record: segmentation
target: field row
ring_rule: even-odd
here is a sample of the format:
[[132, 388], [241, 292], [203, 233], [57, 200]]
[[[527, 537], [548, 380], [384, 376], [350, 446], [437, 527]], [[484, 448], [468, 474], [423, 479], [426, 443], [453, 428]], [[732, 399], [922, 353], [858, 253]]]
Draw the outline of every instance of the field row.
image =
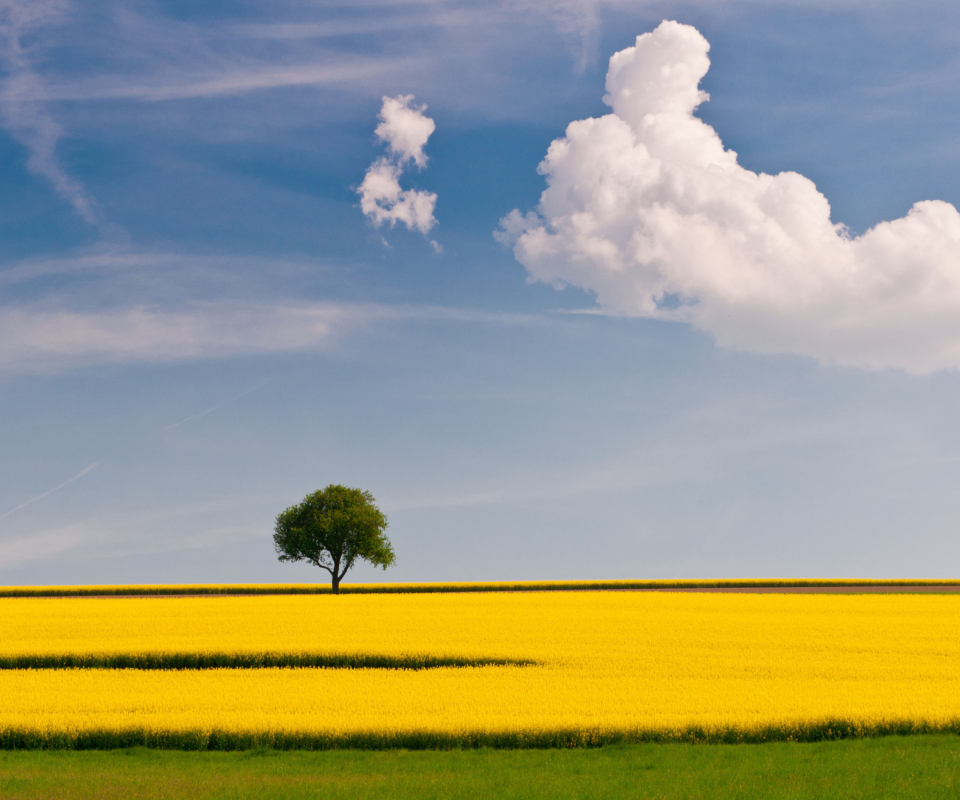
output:
[[[344, 594], [380, 594], [549, 591], [595, 591], [788, 588], [865, 588], [949, 590], [960, 589], [958, 580], [902, 579], [890, 580], [854, 579], [737, 579], [703, 580], [686, 580], [531, 581], [361, 584], [342, 584], [339, 591]], [[87, 597], [162, 596], [331, 594], [331, 588], [327, 583], [315, 584], [196, 584], [43, 586], [0, 587], [0, 597]]]
[[187, 670], [291, 668], [422, 670], [449, 667], [532, 666], [535, 661], [520, 659], [473, 657], [451, 655], [441, 656], [413, 653], [390, 654], [386, 653], [288, 652], [147, 652], [130, 653], [49, 653], [0, 656], [0, 670], [102, 669], [119, 670]]
[[[583, 746], [621, 741], [740, 741], [795, 740], [960, 730], [960, 597], [945, 595], [777, 595], [602, 592], [238, 597], [161, 599], [0, 599], [0, 661], [84, 658], [87, 666], [112, 658], [205, 660], [224, 656], [253, 663], [267, 654], [290, 661], [291, 668], [229, 669], [9, 669], [0, 671], [0, 743], [7, 747], [100, 747], [139, 744], [170, 747], [225, 748], [267, 744], [278, 747], [332, 747]], [[341, 660], [324, 668], [293, 666], [303, 656]], [[431, 669], [383, 668], [418, 662]], [[446, 666], [450, 663], [501, 662], [486, 666]]]
[[743, 678], [665, 679], [540, 668], [492, 667], [421, 671], [288, 669], [183, 671], [91, 670], [11, 671], [0, 674], [0, 744], [6, 747], [114, 747], [140, 745], [194, 749], [231, 749], [255, 746], [322, 748], [588, 746], [621, 742], [658, 741], [717, 742], [806, 741], [855, 736], [959, 731], [955, 685], [953, 708], [944, 710], [939, 693], [945, 685], [926, 687], [919, 681], [870, 688], [858, 681], [801, 686], [798, 681]]

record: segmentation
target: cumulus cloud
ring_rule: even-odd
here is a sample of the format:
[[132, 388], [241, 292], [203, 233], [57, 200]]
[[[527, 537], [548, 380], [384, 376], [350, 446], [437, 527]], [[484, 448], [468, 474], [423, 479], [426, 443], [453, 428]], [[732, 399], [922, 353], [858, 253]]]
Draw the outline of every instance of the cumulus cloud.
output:
[[422, 170], [428, 159], [422, 150], [435, 129], [435, 122], [423, 114], [427, 106], [412, 106], [413, 95], [401, 95], [394, 98], [384, 97], [376, 134], [388, 146], [388, 155], [377, 159], [368, 169], [363, 181], [357, 191], [361, 199], [361, 211], [378, 227], [387, 222], [392, 227], [400, 221], [410, 230], [416, 230], [426, 235], [435, 224], [434, 211], [437, 198], [435, 193], [418, 190], [402, 190], [399, 180], [408, 164], [412, 163]]
[[435, 129], [435, 122], [422, 114], [428, 106], [412, 107], [413, 94], [392, 98], [384, 97], [381, 111], [379, 117], [381, 121], [375, 132], [401, 164], [411, 160], [419, 167], [425, 167], [427, 158], [422, 150]]
[[538, 170], [548, 181], [536, 211], [523, 215], [516, 209], [502, 219], [496, 238], [510, 246], [533, 280], [580, 287], [594, 293], [601, 308], [610, 313], [686, 322], [711, 334], [722, 345], [755, 352], [800, 354], [835, 363], [871, 368], [900, 367], [919, 373], [960, 366], [960, 213], [949, 203], [934, 200], [916, 203], [905, 217], [878, 225], [857, 238], [831, 219], [829, 203], [812, 182], [798, 173], [758, 174], [739, 166], [736, 153], [725, 148], [716, 132], [693, 114], [708, 97], [698, 84], [709, 68], [709, 43], [694, 27], [667, 21], [610, 58], [604, 101], [614, 113], [570, 123], [564, 138], [553, 141]]
[[388, 222], [392, 228], [398, 221], [404, 223], [408, 229], [427, 234], [436, 223], [433, 214], [437, 197], [436, 194], [420, 190], [402, 190], [399, 181], [403, 170], [401, 166], [381, 157], [368, 170], [358, 192], [361, 197], [361, 210], [377, 227]]

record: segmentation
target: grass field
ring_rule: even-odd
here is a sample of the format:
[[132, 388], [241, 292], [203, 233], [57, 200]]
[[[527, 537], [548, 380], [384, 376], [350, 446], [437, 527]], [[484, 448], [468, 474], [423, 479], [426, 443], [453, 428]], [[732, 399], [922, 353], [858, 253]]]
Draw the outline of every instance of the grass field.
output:
[[[413, 748], [586, 746], [633, 741], [759, 742], [960, 730], [960, 595], [735, 595], [572, 591], [568, 592], [381, 594], [150, 599], [10, 598], [0, 599], [0, 744], [8, 748], [149, 746], [194, 749], [233, 749], [267, 745], [283, 748]], [[180, 669], [176, 666], [217, 666], [224, 658], [249, 667], [313, 657], [353, 666], [383, 660], [374, 668], [246, 668]], [[84, 664], [86, 668], [42, 669], [51, 659]], [[452, 658], [469, 666], [436, 666]]]
[[0, 796], [6, 800], [84, 800], [177, 799], [202, 800], [252, 798], [294, 800], [300, 798], [422, 800], [485, 798], [536, 800], [656, 798], [660, 800], [722, 800], [726, 798], [784, 800], [893, 798], [935, 800], [960, 797], [960, 738], [944, 735], [806, 744], [775, 743], [759, 745], [624, 745], [591, 750], [384, 751], [195, 753], [146, 750], [75, 752], [0, 752]]

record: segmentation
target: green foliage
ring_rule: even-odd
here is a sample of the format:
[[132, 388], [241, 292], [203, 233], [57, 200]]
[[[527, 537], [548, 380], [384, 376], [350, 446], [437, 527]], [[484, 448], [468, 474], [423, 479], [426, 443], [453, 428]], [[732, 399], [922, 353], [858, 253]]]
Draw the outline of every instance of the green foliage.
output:
[[189, 796], [195, 800], [328, 798], [332, 800], [432, 800], [498, 798], [505, 800], [615, 800], [625, 798], [669, 800], [869, 800], [876, 798], [931, 800], [957, 797], [960, 786], [960, 737], [938, 736], [801, 744], [774, 744], [747, 746], [632, 745], [586, 750], [457, 750], [442, 752], [385, 751], [285, 752], [261, 748], [238, 753], [174, 752], [136, 748], [103, 752], [0, 752], [0, 798], [79, 800], [95, 797], [105, 800], [176, 800]]
[[384, 532], [388, 524], [386, 516], [378, 509], [371, 494], [366, 491], [333, 484], [306, 496], [300, 504], [288, 508], [276, 518], [274, 542], [280, 561], [305, 561], [330, 572], [332, 592], [337, 593], [343, 577], [359, 558], [384, 569], [395, 564], [395, 555], [391, 544]]
[[[955, 593], [960, 591], [960, 580], [945, 580], [767, 579], [725, 580], [607, 580], [585, 581], [529, 581], [495, 582], [347, 584], [340, 587], [342, 593], [368, 594], [488, 592], [633, 590], [640, 591], [687, 590], [694, 591], [700, 589], [729, 591], [746, 590], [833, 591], [847, 593]], [[0, 587], [0, 597], [71, 597], [249, 595], [330, 594], [330, 587], [310, 584], [167, 584], [162, 585], [44, 586]]]
[[523, 659], [452, 656], [436, 656], [428, 654], [326, 653], [250, 652], [143, 652], [139, 653], [116, 653], [0, 655], [0, 670], [27, 669], [119, 669], [164, 670], [292, 668], [375, 669], [419, 670], [445, 667], [532, 666], [537, 662]]
[[86, 750], [143, 747], [152, 749], [230, 751], [267, 747], [280, 750], [450, 750], [489, 748], [506, 750], [561, 749], [590, 749], [621, 745], [657, 744], [712, 745], [760, 745], [773, 742], [810, 743], [930, 734], [960, 734], [960, 723], [953, 721], [937, 724], [894, 721], [866, 726], [857, 722], [838, 719], [800, 725], [770, 726], [750, 731], [734, 728], [707, 729], [694, 726], [666, 731], [604, 729], [593, 727], [562, 729], [485, 731], [481, 730], [442, 731], [426, 729], [404, 731], [364, 730], [349, 732], [330, 732], [202, 730], [158, 730], [146, 728], [62, 730], [8, 727], [0, 730], [0, 750]]

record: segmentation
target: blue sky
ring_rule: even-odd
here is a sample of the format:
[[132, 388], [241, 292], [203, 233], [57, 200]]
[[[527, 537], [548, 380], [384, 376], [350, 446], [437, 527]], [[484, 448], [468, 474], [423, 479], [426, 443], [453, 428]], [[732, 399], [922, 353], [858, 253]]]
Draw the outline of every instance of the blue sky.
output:
[[[955, 284], [960, 278], [948, 205], [960, 206], [958, 6], [943, 2], [617, 2], [95, 3], [2, 1], [0, 9], [0, 581], [10, 584], [324, 580], [325, 572], [276, 562], [271, 537], [274, 515], [316, 488], [338, 482], [370, 489], [388, 516], [399, 564], [386, 573], [358, 566], [347, 580], [454, 580], [796, 576], [955, 577], [960, 570], [960, 436]], [[537, 168], [571, 122], [613, 114], [603, 100], [609, 59], [669, 19], [693, 27], [709, 42], [709, 68], [700, 85], [711, 97], [694, 112], [739, 159], [727, 172], [745, 186], [759, 173], [796, 172], [816, 185], [772, 183], [792, 204], [778, 224], [786, 230], [822, 192], [833, 222], [849, 226], [819, 250], [800, 245], [788, 264], [736, 221], [755, 212], [751, 194], [734, 210], [729, 190], [697, 187], [706, 206], [688, 207], [661, 182], [643, 207], [615, 169], [603, 184], [626, 192], [604, 218], [573, 157]], [[423, 148], [425, 166], [404, 162], [400, 187], [437, 196], [428, 233], [368, 220], [357, 191], [371, 165], [392, 153], [375, 133], [384, 97], [408, 96], [436, 126]], [[655, 270], [612, 234], [666, 206], [681, 216], [682, 243], [707, 242], [692, 256], [661, 236]], [[897, 238], [856, 238], [927, 200], [944, 201], [909, 219], [938, 221]], [[610, 268], [569, 226], [588, 218], [625, 266]], [[513, 209], [538, 215], [523, 233], [493, 237]], [[700, 41], [684, 27], [676, 58], [696, 61]], [[627, 158], [586, 137], [578, 154]], [[552, 243], [546, 256], [522, 246], [538, 230]], [[633, 62], [640, 76], [652, 56], [640, 44]]]

